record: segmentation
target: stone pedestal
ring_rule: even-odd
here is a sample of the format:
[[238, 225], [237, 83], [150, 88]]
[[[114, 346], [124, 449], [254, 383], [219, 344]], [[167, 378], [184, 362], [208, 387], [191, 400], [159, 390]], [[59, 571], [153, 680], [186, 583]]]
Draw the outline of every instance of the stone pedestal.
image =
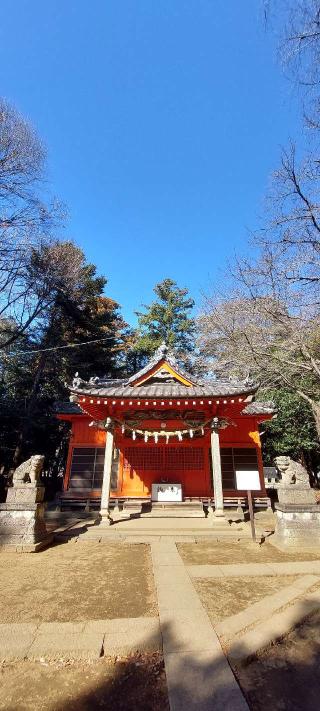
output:
[[112, 525], [113, 524], [113, 520], [110, 515], [109, 509], [104, 509], [106, 510], [100, 510], [95, 520], [95, 525], [98, 525], [103, 527], [107, 527]]
[[38, 483], [19, 483], [8, 489], [7, 498], [6, 503], [0, 504], [0, 546], [9, 547], [22, 552], [34, 552], [49, 545], [54, 537], [47, 532], [44, 516], [45, 505], [43, 501], [44, 495], [44, 487], [36, 484]]
[[275, 542], [285, 545], [297, 545], [308, 546], [319, 545], [320, 541], [320, 506], [317, 505], [315, 499], [315, 492], [309, 487], [295, 485], [285, 487], [278, 487], [278, 494], [279, 502], [275, 505], [276, 515]]
[[288, 486], [278, 486], [278, 498], [279, 504], [284, 505], [298, 506], [302, 505], [305, 506], [310, 505], [312, 506], [316, 504], [316, 499], [314, 490], [309, 486], [308, 487], [301, 485], [296, 484], [296, 485], [293, 484]]

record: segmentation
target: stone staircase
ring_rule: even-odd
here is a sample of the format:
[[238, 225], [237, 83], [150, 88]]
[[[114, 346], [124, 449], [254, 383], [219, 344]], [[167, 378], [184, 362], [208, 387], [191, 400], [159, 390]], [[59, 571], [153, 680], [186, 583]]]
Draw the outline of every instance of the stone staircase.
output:
[[205, 509], [206, 508], [202, 501], [197, 500], [195, 501], [171, 502], [152, 502], [150, 501], [139, 504], [138, 502], [125, 502], [123, 506], [123, 511], [133, 514], [135, 513], [142, 518], [196, 518], [205, 518], [206, 514]]

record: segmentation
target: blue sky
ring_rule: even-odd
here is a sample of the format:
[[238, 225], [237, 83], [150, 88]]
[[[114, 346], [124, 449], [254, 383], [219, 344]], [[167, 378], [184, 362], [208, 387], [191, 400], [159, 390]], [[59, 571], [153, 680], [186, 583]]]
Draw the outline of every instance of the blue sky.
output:
[[70, 215], [65, 234], [75, 239], [108, 280], [107, 293], [122, 305], [125, 318], [132, 322], [134, 309], [151, 300], [153, 285], [168, 275], [189, 290], [198, 303], [203, 289], [219, 280], [233, 252], [246, 248], [248, 230], [257, 224], [270, 174], [277, 164], [280, 148], [298, 130], [298, 112], [292, 89], [276, 60], [276, 32], [265, 32], [261, 10], [262, 0], [90, 0], [2, 0], [0, 10], [0, 92], [30, 119], [48, 147], [50, 190], [67, 203]]

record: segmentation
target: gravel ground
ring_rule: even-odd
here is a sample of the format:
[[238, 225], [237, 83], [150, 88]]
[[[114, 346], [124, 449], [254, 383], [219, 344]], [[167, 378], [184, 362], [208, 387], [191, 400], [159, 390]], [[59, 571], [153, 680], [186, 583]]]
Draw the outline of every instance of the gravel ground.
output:
[[48, 622], [81, 621], [93, 619], [152, 616], [157, 615], [150, 550], [149, 546], [140, 544], [111, 543], [107, 545], [96, 543], [67, 543], [51, 547], [42, 552], [27, 554], [21, 554], [4, 552], [0, 553], [0, 622]]
[[257, 577], [236, 577], [213, 579], [202, 578], [193, 580], [196, 589], [213, 625], [218, 622], [239, 612], [262, 599], [266, 596], [274, 593], [286, 586], [291, 584], [296, 580], [297, 576], [261, 576]]
[[186, 565], [219, 564], [263, 562], [275, 562], [306, 561], [319, 559], [319, 553], [304, 550], [289, 552], [282, 552], [270, 544], [266, 542], [261, 545], [256, 544], [250, 541], [228, 542], [224, 540], [219, 543], [207, 541], [192, 543], [178, 543], [177, 546], [180, 554], [183, 560]]
[[169, 711], [166, 682], [162, 656], [158, 654], [133, 657], [129, 659], [117, 659], [103, 658], [97, 662], [89, 664], [75, 662], [45, 663], [26, 662], [8, 664], [0, 666], [0, 711], [158, 711]]
[[252, 711], [317, 711], [320, 707], [320, 678], [319, 674], [320, 654], [320, 610], [289, 634], [285, 639], [266, 650], [246, 666], [234, 670]]

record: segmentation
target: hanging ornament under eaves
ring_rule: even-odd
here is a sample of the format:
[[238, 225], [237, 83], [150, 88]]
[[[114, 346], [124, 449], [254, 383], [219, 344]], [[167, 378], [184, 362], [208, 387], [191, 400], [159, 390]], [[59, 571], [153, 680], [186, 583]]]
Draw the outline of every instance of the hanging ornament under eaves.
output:
[[141, 435], [146, 443], [148, 442], [149, 438], [153, 438], [156, 445], [159, 441], [159, 439], [165, 438], [166, 445], [168, 444], [171, 438], [178, 438], [179, 441], [182, 441], [184, 435], [189, 435], [190, 439], [195, 436], [199, 436], [204, 435], [204, 428], [197, 430], [190, 429], [182, 430], [177, 430], [169, 432], [165, 430], [156, 431], [140, 430], [131, 430], [132, 439], [136, 441], [137, 435]]
[[[126, 422], [113, 419], [114, 422], [120, 427], [122, 435], [127, 435], [131, 432], [132, 439], [136, 440], [138, 435], [143, 437], [145, 444], [152, 437], [156, 445], [163, 437], [167, 445], [171, 438], [176, 438], [180, 441], [182, 441], [184, 436], [188, 436], [191, 438], [203, 436], [205, 435], [205, 428], [211, 421], [207, 421], [196, 427], [195, 426], [180, 430], [169, 431], [165, 429], [162, 429], [158, 431], [152, 430], [146, 430], [138, 429], [130, 425]], [[106, 418], [105, 420], [97, 421], [93, 421], [89, 423], [89, 427], [95, 427], [98, 429], [108, 430], [110, 422], [110, 418]]]

